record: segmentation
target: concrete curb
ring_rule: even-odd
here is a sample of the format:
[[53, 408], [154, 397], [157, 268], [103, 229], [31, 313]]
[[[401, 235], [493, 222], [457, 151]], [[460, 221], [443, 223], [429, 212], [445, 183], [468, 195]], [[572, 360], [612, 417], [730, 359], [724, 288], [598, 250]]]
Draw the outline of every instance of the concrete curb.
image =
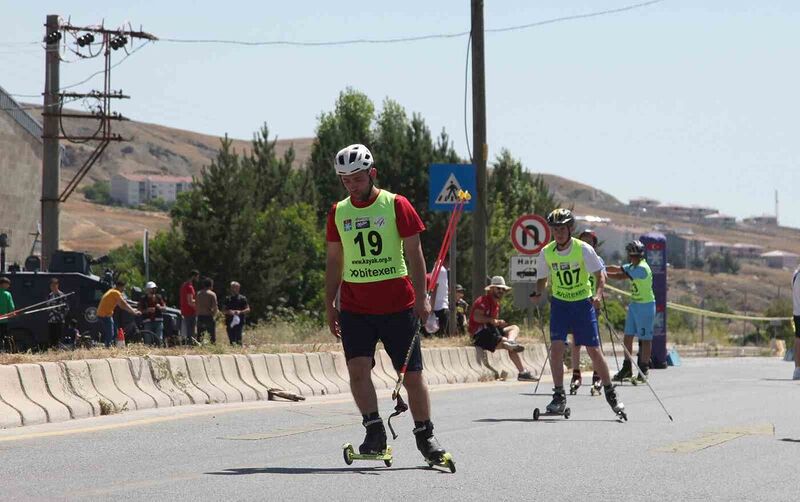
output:
[[114, 382], [119, 390], [132, 399], [135, 404], [137, 409], [151, 409], [157, 407], [156, 401], [150, 396], [139, 389], [135, 384], [129, 361], [125, 359], [117, 358], [107, 359]]
[[280, 365], [285, 379], [298, 389], [300, 394], [308, 396], [314, 395], [313, 389], [299, 378], [297, 374], [292, 354], [277, 354], [280, 361]]
[[72, 419], [87, 418], [94, 415], [93, 408], [90, 403], [75, 394], [70, 385], [66, 373], [66, 367], [55, 362], [44, 362], [38, 364], [41, 368], [49, 392], [55, 399], [66, 406]]
[[269, 389], [260, 383], [258, 381], [254, 373], [254, 369], [250, 359], [246, 356], [241, 354], [236, 354], [233, 356], [239, 375], [239, 376], [243, 383], [252, 389], [256, 395], [256, 400], [268, 400], [269, 394]]
[[167, 394], [174, 403], [187, 404], [200, 404], [208, 402], [208, 396], [194, 386], [191, 382], [188, 376], [188, 370], [182, 358], [175, 358], [171, 362], [169, 357], [161, 356], [153, 356], [144, 359], [151, 372], [152, 377], [158, 389]]
[[17, 411], [21, 417], [22, 425], [30, 425], [47, 423], [47, 414], [44, 408], [40, 406], [28, 398], [25, 393], [22, 386], [19, 374], [16, 367], [11, 366], [0, 366], [0, 398], [3, 402]]
[[156, 407], [160, 408], [183, 404], [190, 404], [191, 400], [187, 396], [183, 396], [182, 402], [176, 402], [166, 393], [160, 390], [155, 384], [150, 366], [146, 359], [138, 357], [131, 357], [126, 359], [130, 370], [132, 379], [137, 387], [144, 393], [150, 397], [156, 403]]
[[[269, 399], [269, 389], [280, 389], [304, 395], [319, 395], [349, 392], [349, 375], [344, 355], [340, 352], [317, 353], [228, 355], [201, 356], [197, 355], [140, 357], [79, 360], [0, 366], [0, 428], [13, 427], [101, 415], [101, 400], [107, 401], [114, 409], [102, 409], [103, 414], [108, 412], [194, 404], [251, 401]], [[483, 381], [495, 377], [481, 359], [482, 351], [474, 347], [422, 348], [426, 376], [429, 385]], [[394, 388], [396, 376], [391, 360], [384, 349], [375, 353], [375, 365], [371, 372], [377, 388]], [[530, 346], [521, 356], [527, 368], [538, 372], [546, 356], [545, 346], [539, 344]], [[505, 351], [489, 355], [492, 366], [515, 375], [516, 369]]]
[[222, 376], [228, 384], [236, 389], [241, 395], [243, 401], [249, 402], [258, 400], [258, 395], [253, 387], [251, 387], [244, 382], [241, 377], [236, 360], [233, 355], [222, 355], [213, 357], [218, 360], [222, 372]]
[[69, 385], [73, 393], [83, 399], [91, 405], [94, 417], [101, 415], [100, 400], [104, 399], [95, 388], [90, 376], [87, 363], [83, 360], [71, 360], [62, 362]]
[[177, 359], [184, 361], [189, 380], [209, 398], [207, 402], [214, 403], [226, 403], [226, 394], [216, 387], [209, 381], [201, 356], [185, 356], [181, 357], [173, 356], [167, 356], [172, 370], [172, 360]]
[[[261, 385], [268, 389], [280, 389], [288, 391], [296, 392], [296, 389], [287, 381], [283, 377], [279, 359], [273, 354], [255, 354], [246, 356], [250, 362], [253, 370], [254, 376]], [[274, 370], [270, 370], [267, 356], [273, 356], [273, 360], [276, 367]]]
[[305, 355], [307, 359], [311, 374], [315, 380], [316, 380], [325, 387], [326, 394], [337, 394], [342, 392], [340, 388], [329, 379], [328, 379], [323, 370], [322, 364], [318, 353], [306, 353]]
[[339, 393], [346, 393], [350, 391], [349, 381], [342, 378], [340, 376], [336, 370], [334, 356], [331, 352], [320, 352], [318, 354], [323, 372], [328, 379], [330, 381], [339, 388]]
[[44, 409], [46, 413], [48, 422], [59, 422], [68, 420], [72, 417], [70, 411], [65, 405], [54, 398], [48, 390], [43, 371], [39, 365], [35, 364], [17, 364], [16, 367], [19, 374], [21, 384], [26, 395], [35, 403]]
[[133, 410], [138, 409], [135, 401], [117, 388], [113, 378], [108, 360], [104, 359], [88, 359], [86, 362], [89, 369], [89, 374], [96, 389], [101, 396], [113, 404], [116, 412], [127, 410]]

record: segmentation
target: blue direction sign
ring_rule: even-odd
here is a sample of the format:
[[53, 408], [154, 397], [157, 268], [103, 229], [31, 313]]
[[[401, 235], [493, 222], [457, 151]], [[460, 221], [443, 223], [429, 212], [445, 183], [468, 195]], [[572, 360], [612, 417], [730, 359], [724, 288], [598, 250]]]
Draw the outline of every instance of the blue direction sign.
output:
[[476, 173], [474, 164], [430, 164], [429, 169], [429, 210], [434, 211], [452, 211], [458, 199], [457, 195], [460, 190], [468, 191], [473, 197], [464, 206], [464, 212], [473, 212], [476, 202]]

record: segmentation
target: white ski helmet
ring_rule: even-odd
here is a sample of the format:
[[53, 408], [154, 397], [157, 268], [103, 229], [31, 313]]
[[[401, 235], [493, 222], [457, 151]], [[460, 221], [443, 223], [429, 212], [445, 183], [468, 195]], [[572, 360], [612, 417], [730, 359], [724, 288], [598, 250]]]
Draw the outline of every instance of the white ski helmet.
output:
[[334, 165], [337, 175], [350, 175], [364, 170], [368, 170], [372, 167], [374, 160], [371, 153], [367, 147], [361, 144], [353, 144], [344, 148], [338, 152], [334, 160]]

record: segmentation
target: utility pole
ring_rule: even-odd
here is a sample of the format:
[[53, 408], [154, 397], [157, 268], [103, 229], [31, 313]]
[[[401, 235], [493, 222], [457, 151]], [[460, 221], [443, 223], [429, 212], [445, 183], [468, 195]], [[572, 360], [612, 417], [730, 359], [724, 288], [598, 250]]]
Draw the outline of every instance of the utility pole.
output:
[[48, 15], [46, 19], [46, 58], [43, 125], [43, 147], [42, 194], [41, 203], [42, 237], [41, 256], [44, 270], [48, 268], [53, 253], [59, 248], [59, 189], [60, 167], [59, 123], [58, 113], [60, 102], [60, 66], [59, 43], [61, 36], [58, 15]]
[[476, 202], [473, 227], [473, 262], [472, 287], [473, 299], [483, 295], [487, 274], [486, 246], [487, 224], [487, 167], [488, 147], [486, 143], [485, 63], [484, 56], [484, 37], [483, 0], [471, 0], [472, 80], [473, 142], [473, 160], [476, 170]]
[[[112, 141], [125, 141], [120, 135], [112, 132], [112, 121], [128, 120], [118, 113], [111, 111], [111, 100], [129, 98], [121, 92], [111, 90], [111, 52], [125, 48], [132, 39], [157, 40], [155, 36], [140, 30], [124, 29], [107, 29], [103, 26], [79, 26], [59, 23], [59, 15], [48, 15], [46, 19], [46, 67], [43, 118], [43, 168], [42, 191], [42, 253], [43, 270], [47, 269], [53, 254], [59, 247], [59, 204], [66, 202], [93, 165]], [[76, 48], [69, 49], [83, 60], [101, 56], [104, 60], [104, 90], [85, 93], [61, 92], [59, 74], [61, 39], [68, 34], [74, 37]], [[97, 146], [59, 195], [60, 167], [60, 143], [61, 139], [77, 143], [97, 142]], [[89, 136], [68, 135], [61, 122], [65, 118], [96, 121], [98, 125], [95, 133]], [[62, 111], [66, 99], [79, 99], [83, 98], [96, 99], [100, 104], [89, 113], [71, 113]], [[95, 34], [101, 39], [96, 43]], [[94, 52], [93, 45], [98, 49]]]

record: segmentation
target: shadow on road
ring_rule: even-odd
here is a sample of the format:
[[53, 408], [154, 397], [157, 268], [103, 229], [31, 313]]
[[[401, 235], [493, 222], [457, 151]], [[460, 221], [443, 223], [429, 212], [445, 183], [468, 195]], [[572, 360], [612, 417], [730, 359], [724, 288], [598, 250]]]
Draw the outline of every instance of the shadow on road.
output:
[[377, 475], [383, 471], [425, 470], [430, 470], [430, 468], [422, 466], [416, 467], [394, 468], [382, 467], [351, 467], [329, 468], [282, 467], [265, 467], [235, 468], [227, 469], [217, 472], [208, 472], [203, 474], [225, 476], [267, 474], [354, 474]]
[[788, 381], [795, 381], [791, 378], [762, 378], [761, 381], [781, 381], [779, 382]]
[[783, 438], [779, 441], [785, 442], [800, 443], [800, 439], [784, 438]]
[[[614, 422], [623, 423], [617, 419], [598, 419], [594, 420], [582, 419], [576, 419], [572, 418], [568, 419], [560, 418], [540, 418], [537, 422], [560, 422], [564, 421], [571, 422]], [[491, 423], [514, 422], [521, 422], [525, 423], [536, 422], [531, 418], [486, 418], [484, 419], [479, 419], [473, 420], [473, 422], [482, 423]]]

